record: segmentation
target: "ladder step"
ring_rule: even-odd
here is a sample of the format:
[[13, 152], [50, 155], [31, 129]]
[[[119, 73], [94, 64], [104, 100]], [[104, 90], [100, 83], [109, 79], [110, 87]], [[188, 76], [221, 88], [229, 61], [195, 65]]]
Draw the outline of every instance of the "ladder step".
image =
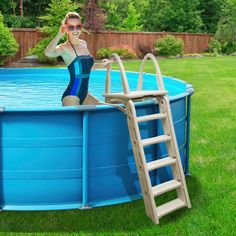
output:
[[142, 145], [145, 146], [154, 144], [161, 143], [167, 141], [169, 141], [171, 138], [171, 136], [165, 135], [162, 135], [154, 137], [145, 139], [142, 140]]
[[126, 99], [138, 99], [149, 98], [162, 97], [169, 93], [168, 92], [167, 90], [150, 90], [146, 91], [131, 91], [128, 93], [106, 93], [102, 95], [106, 98], [118, 98], [123, 100]]
[[159, 114], [155, 114], [143, 116], [137, 117], [137, 121], [140, 122], [149, 121], [153, 120], [166, 118], [166, 114], [162, 113], [157, 113]]
[[176, 189], [181, 186], [181, 182], [180, 182], [176, 180], [172, 180], [161, 184], [159, 184], [153, 187], [152, 188], [153, 193], [154, 197], [158, 196], [162, 194], [172, 190], [175, 189]]
[[175, 164], [176, 163], [176, 159], [171, 157], [168, 157], [164, 158], [150, 162], [147, 163], [148, 172], [149, 171], [151, 171], [156, 169], [159, 168], [166, 166]]
[[168, 214], [169, 213], [186, 206], [186, 203], [181, 200], [178, 198], [174, 200], [173, 200], [158, 207], [157, 207], [156, 211], [157, 209], [157, 214], [159, 218], [163, 216]]

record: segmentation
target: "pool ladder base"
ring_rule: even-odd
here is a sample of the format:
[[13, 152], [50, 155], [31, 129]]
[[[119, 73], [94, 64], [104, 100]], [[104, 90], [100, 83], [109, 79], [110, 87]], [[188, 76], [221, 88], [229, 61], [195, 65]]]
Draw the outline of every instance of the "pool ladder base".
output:
[[[152, 59], [157, 69], [157, 81], [159, 90], [153, 91], [138, 91], [130, 92], [128, 86], [125, 81], [123, 81], [124, 93], [110, 93], [110, 85], [108, 84], [105, 95], [106, 102], [115, 103], [123, 103], [125, 107], [125, 112], [127, 116], [127, 120], [129, 131], [131, 141], [141, 187], [145, 206], [146, 213], [152, 220], [156, 224], [158, 224], [160, 218], [178, 209], [185, 207], [191, 208], [191, 203], [190, 201], [184, 174], [182, 166], [173, 123], [169, 100], [166, 95], [168, 92], [164, 90], [164, 86], [160, 72], [159, 67], [157, 68], [157, 63], [155, 57], [151, 54], [147, 54], [143, 61], [141, 69], [141, 73], [145, 62], [148, 58]], [[151, 121], [160, 119], [162, 123], [164, 134], [153, 137], [142, 139], [140, 134], [139, 123]], [[142, 116], [137, 116], [136, 109], [134, 102], [152, 98], [153, 98], [159, 103], [159, 113]], [[152, 145], [159, 144], [162, 143], [166, 143], [168, 155], [167, 157], [149, 162], [147, 162], [144, 147]], [[150, 172], [166, 166], [170, 166], [173, 174], [173, 179], [169, 181], [153, 186], [152, 185], [149, 173]], [[177, 198], [162, 205], [157, 205], [155, 201], [155, 197], [176, 189]], [[113, 54], [113, 55], [120, 65], [122, 74], [122, 79], [127, 81], [122, 63], [117, 54]], [[139, 90], [142, 85], [142, 80], [139, 84]], [[106, 79], [110, 79], [109, 74]]]

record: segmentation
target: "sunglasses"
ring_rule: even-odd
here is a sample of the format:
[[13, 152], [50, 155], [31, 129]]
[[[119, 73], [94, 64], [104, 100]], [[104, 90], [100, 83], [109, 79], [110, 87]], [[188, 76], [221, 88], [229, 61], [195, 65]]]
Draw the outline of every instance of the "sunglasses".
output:
[[77, 25], [73, 26], [75, 25], [67, 25], [67, 29], [70, 31], [79, 30], [81, 30], [82, 26], [82, 24]]

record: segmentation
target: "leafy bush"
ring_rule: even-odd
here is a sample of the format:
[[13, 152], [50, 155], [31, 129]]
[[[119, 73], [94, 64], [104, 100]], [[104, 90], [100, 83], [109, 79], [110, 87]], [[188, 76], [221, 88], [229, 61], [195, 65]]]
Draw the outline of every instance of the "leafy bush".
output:
[[140, 53], [139, 57], [140, 55], [140, 58], [142, 58], [148, 53], [153, 53], [151, 48], [152, 47], [148, 46], [142, 44], [140, 44], [138, 45], [138, 49]]
[[107, 58], [111, 57], [112, 53], [116, 53], [117, 54], [123, 59], [133, 59], [137, 58], [137, 56], [135, 52], [131, 49], [126, 46], [124, 48], [124, 46], [120, 48], [109, 48], [111, 47], [105, 48], [101, 48], [97, 50], [97, 58], [100, 59]]
[[17, 43], [12, 33], [8, 28], [4, 27], [3, 21], [3, 17], [0, 11], [0, 65], [3, 65], [6, 58], [12, 56], [14, 56], [18, 50], [19, 45]]
[[221, 43], [217, 40], [213, 38], [212, 38], [209, 43], [209, 48], [210, 52], [214, 54], [214, 55], [218, 55], [221, 54]]
[[171, 35], [168, 35], [160, 39], [155, 42], [155, 50], [157, 54], [157, 55], [162, 56], [175, 56], [179, 54], [179, 55], [183, 55], [184, 43], [182, 39], [175, 38], [175, 37]]
[[223, 52], [227, 55], [231, 55], [235, 53], [236, 51], [236, 41], [235, 43], [236, 39], [235, 41], [228, 42], [223, 45]]
[[35, 18], [34, 17], [30, 17], [26, 16], [22, 17], [17, 15], [5, 15], [4, 19], [4, 23], [10, 28], [35, 28], [36, 26]]
[[30, 49], [29, 51], [29, 55], [37, 55], [38, 57], [38, 61], [41, 63], [47, 63], [54, 64], [58, 61], [57, 60], [56, 58], [50, 58], [45, 56], [44, 51], [45, 49], [52, 39], [53, 38], [45, 38], [41, 40], [35, 47]]
[[109, 58], [112, 54], [113, 53], [111, 48], [102, 48], [98, 49], [96, 54], [98, 59]]

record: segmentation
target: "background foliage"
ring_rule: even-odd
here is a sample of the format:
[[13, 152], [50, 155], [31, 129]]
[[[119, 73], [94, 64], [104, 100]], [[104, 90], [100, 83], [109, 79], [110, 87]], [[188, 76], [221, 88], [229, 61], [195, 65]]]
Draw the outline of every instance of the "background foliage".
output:
[[230, 54], [236, 52], [236, 0], [231, 0], [233, 1], [228, 1], [223, 10], [221, 19], [219, 20], [217, 30], [215, 36], [216, 39], [221, 43], [222, 47], [222, 52], [226, 54]]
[[[96, 30], [102, 29], [124, 31], [161, 31], [172, 32], [207, 33], [215, 34], [214, 39], [218, 40], [220, 44], [220, 52], [227, 54], [233, 54], [236, 50], [236, 0], [157, 0], [93, 0], [96, 9], [90, 9], [88, 6], [88, 0], [43, 0], [39, 1], [27, 0], [23, 0], [23, 17], [20, 13], [20, 0], [11, 0], [7, 1], [0, 1], [0, 10], [4, 17], [4, 24], [9, 27], [41, 27], [43, 32], [47, 33], [51, 38], [54, 37], [65, 14], [69, 11], [78, 11], [82, 15], [84, 23], [89, 22], [89, 16], [90, 12], [102, 12], [101, 20], [96, 14], [97, 20], [88, 26]], [[48, 40], [44, 40], [41, 44], [45, 45]], [[39, 56], [43, 60], [45, 59], [43, 55]], [[39, 45], [40, 51], [44, 46]], [[99, 24], [95, 22], [104, 22]]]
[[19, 46], [16, 41], [13, 35], [8, 28], [5, 27], [3, 23], [3, 17], [0, 11], [0, 65], [3, 65], [4, 63], [4, 59], [5, 59], [10, 56], [14, 56], [15, 55], [17, 51]]
[[[162, 31], [185, 32], [203, 32], [214, 33], [217, 31], [218, 23], [223, 21], [231, 14], [229, 8], [236, 5], [236, 0], [170, 0], [97, 0], [98, 5], [106, 12], [106, 22], [105, 29], [124, 30]], [[51, 1], [47, 0], [34, 1], [32, 0], [23, 0], [24, 19], [18, 19], [20, 14], [19, 5], [20, 0], [11, 0], [7, 1], [0, 1], [0, 10], [4, 16], [4, 22], [9, 27], [32, 27], [41, 26], [45, 24], [39, 17], [46, 14], [47, 9]], [[77, 4], [79, 12], [88, 1], [84, 0], [72, 0], [73, 3]]]
[[181, 32], [201, 32], [203, 27], [202, 19], [200, 14], [200, 10], [198, 10], [199, 0], [177, 0], [179, 1], [173, 0], [158, 0], [160, 1], [153, 0], [149, 0], [149, 5], [145, 11], [145, 19], [146, 17], [145, 25], [145, 29], [148, 29], [150, 31], [158, 31]]

